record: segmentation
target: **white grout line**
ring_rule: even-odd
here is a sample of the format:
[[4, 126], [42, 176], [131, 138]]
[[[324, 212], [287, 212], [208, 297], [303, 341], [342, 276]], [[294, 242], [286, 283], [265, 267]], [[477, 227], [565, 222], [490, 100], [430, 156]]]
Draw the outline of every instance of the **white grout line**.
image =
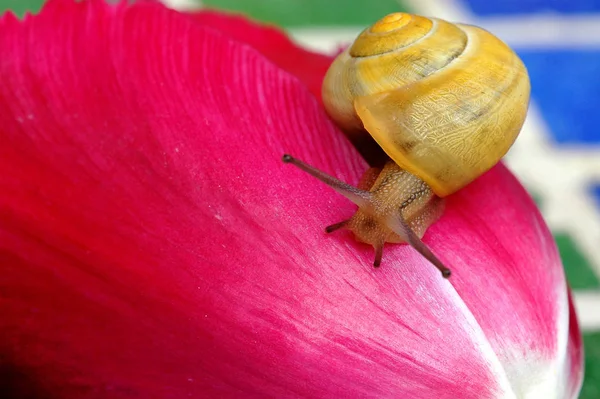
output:
[[541, 210], [550, 226], [555, 230], [561, 230], [574, 236], [582, 251], [587, 255], [599, 276], [600, 273], [600, 214], [596, 211], [593, 200], [587, 191], [588, 183], [600, 178], [600, 148], [594, 150], [589, 148], [583, 153], [579, 153], [574, 150], [564, 150], [553, 145], [546, 139], [549, 129], [544, 122], [536, 105], [532, 103], [527, 119], [520, 136], [506, 158], [507, 164], [527, 188], [544, 196]]
[[[573, 16], [539, 15], [511, 17], [481, 18], [469, 21], [490, 31], [508, 43], [514, 48], [521, 50], [533, 49], [538, 50], [550, 49], [555, 50], [600, 50], [600, 14], [595, 15]], [[332, 28], [324, 27], [300, 28], [292, 29], [292, 35], [300, 38], [304, 45], [319, 51], [333, 51], [341, 43], [352, 41], [364, 27], [351, 27]], [[446, 17], [445, 19], [460, 22], [465, 20]]]
[[[600, 293], [596, 292], [590, 292], [582, 291], [575, 294], [575, 304], [580, 318], [581, 328], [586, 331], [600, 331]], [[580, 316], [585, 315], [585, 318]]]
[[348, 27], [333, 28], [325, 27], [297, 28], [293, 28], [288, 31], [289, 35], [300, 45], [311, 50], [319, 52], [334, 54], [340, 47], [345, 46], [352, 42], [365, 27], [363, 26]]
[[398, 0], [398, 4], [403, 4], [407, 6], [412, 10], [416, 10], [419, 14], [427, 16], [433, 16], [455, 22], [472, 22], [475, 18], [474, 14], [466, 7], [462, 1], [456, 0]]
[[475, 23], [495, 33], [502, 39], [521, 49], [589, 49], [596, 50], [600, 49], [600, 15], [596, 14], [572, 15], [544, 13], [546, 14], [514, 15], [507, 17], [487, 17], [477, 19]]
[[436, 16], [455, 22], [462, 22], [466, 21], [484, 27], [515, 47], [522, 49], [530, 48], [541, 49], [551, 48], [556, 49], [600, 49], [600, 14], [561, 14], [548, 12], [544, 13], [514, 14], [507, 16], [478, 17], [471, 12], [459, 0], [404, 0], [405, 4], [425, 15]]
[[170, 8], [177, 10], [181, 10], [181, 11], [197, 9], [202, 7], [201, 0], [161, 0], [161, 2]]

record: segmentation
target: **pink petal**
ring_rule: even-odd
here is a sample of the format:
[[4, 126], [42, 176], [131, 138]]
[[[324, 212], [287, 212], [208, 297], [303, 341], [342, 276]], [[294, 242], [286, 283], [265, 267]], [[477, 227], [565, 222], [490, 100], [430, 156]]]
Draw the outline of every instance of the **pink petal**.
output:
[[434, 249], [445, 254], [450, 251], [450, 247], [458, 248], [447, 262], [456, 269], [452, 281], [454, 287], [481, 327], [504, 369], [518, 397], [536, 394], [540, 397], [571, 397], [559, 393], [565, 390], [565, 381], [572, 378], [566, 370], [558, 377], [556, 372], [565, 366], [570, 327], [578, 332], [577, 325], [569, 327], [569, 315], [571, 304], [560, 259], [552, 237], [534, 204], [509, 173], [496, 173], [498, 167], [450, 198], [444, 219], [430, 229], [429, 242]]
[[584, 371], [583, 366], [584, 358], [582, 338], [578, 321], [571, 293], [569, 293], [569, 332], [567, 352], [563, 372], [568, 377], [565, 389], [565, 397], [572, 398], [578, 398], [583, 383]]
[[[8, 15], [0, 23], [0, 141], [0, 200], [0, 344], [0, 356], [11, 361], [14, 393], [37, 390], [62, 398], [103, 397], [358, 397], [467, 398], [500, 397], [535, 386], [530, 377], [545, 376], [568, 358], [577, 363], [577, 325], [572, 328], [569, 342], [569, 301], [556, 249], [535, 207], [516, 180], [500, 165], [448, 201], [447, 212], [424, 239], [455, 271], [450, 282], [442, 279], [430, 265], [406, 246], [388, 246], [381, 270], [370, 268], [372, 249], [356, 243], [348, 235], [324, 236], [322, 227], [351, 215], [353, 206], [304, 174], [282, 164], [279, 157], [286, 151], [346, 180], [356, 182], [366, 166], [299, 79], [276, 66], [252, 47], [155, 4], [107, 6], [100, 1], [51, 0], [40, 15], [21, 22]], [[567, 372], [543, 384], [578, 386]]]
[[[494, 282], [492, 289], [511, 292], [515, 289], [522, 294], [519, 298], [512, 294], [514, 300], [503, 303], [508, 312], [515, 308], [520, 308], [521, 314], [515, 316], [515, 319], [531, 320], [531, 329], [538, 331], [548, 342], [539, 341], [534, 337], [512, 337], [524, 345], [539, 346], [541, 350], [548, 350], [554, 345], [557, 334], [565, 335], [565, 299], [564, 278], [556, 249], [551, 236], [545, 227], [541, 227], [544, 231], [543, 237], [531, 247], [529, 242], [516, 246], [519, 248], [532, 248], [534, 253], [520, 257], [527, 259], [551, 258], [544, 262], [553, 274], [544, 281], [539, 283], [540, 289], [529, 294], [528, 282], [536, 280], [536, 270], [532, 269], [530, 274], [519, 275], [515, 278], [510, 276], [516, 272], [502, 268], [503, 263], [517, 263], [519, 258], [502, 259], [495, 250], [490, 251], [489, 258], [497, 258], [499, 275], [508, 271], [510, 278], [516, 280], [511, 284], [507, 284], [507, 278], [500, 276], [503, 281], [499, 287]], [[204, 11], [193, 15], [196, 19], [209, 26], [214, 27], [239, 40], [250, 44], [269, 57], [273, 57], [278, 65], [306, 81], [306, 72], [312, 65], [319, 67], [309, 72], [314, 76], [321, 77], [328, 66], [329, 59], [324, 60], [313, 53], [300, 54], [301, 50], [290, 48], [290, 42], [276, 30], [260, 27], [240, 17], [234, 17], [215, 12]], [[501, 341], [520, 332], [531, 333], [530, 329], [516, 330], [514, 325], [507, 324], [502, 311], [490, 311], [486, 296], [487, 289], [484, 283], [481, 290], [473, 289], [461, 296], [465, 298], [468, 294], [484, 330], [490, 331], [485, 335], [493, 337], [501, 336]], [[522, 216], [529, 216], [532, 211], [536, 216], [522, 221], [522, 226], [529, 226], [533, 223], [536, 229], [545, 225], [529, 198], [520, 200], [524, 203]], [[514, 352], [503, 356], [505, 365], [509, 370], [514, 367], [511, 363], [522, 363], [519, 352], [509, 347], [515, 342], [496, 342], [499, 351]], [[537, 314], [539, 308], [537, 303], [528, 299], [539, 294], [543, 296], [546, 287], [555, 287], [557, 297], [545, 302], [541, 308], [546, 314]], [[571, 316], [570, 339], [577, 337], [581, 341], [571, 300], [569, 303]], [[294, 55], [292, 63], [278, 63], [277, 59], [289, 53]], [[487, 256], [478, 256], [480, 250], [475, 244], [472, 259], [482, 258], [483, 262], [488, 262]], [[564, 346], [550, 350], [548, 354], [551, 358], [564, 350]], [[320, 95], [321, 78], [317, 80], [312, 91]], [[570, 354], [581, 353], [581, 343], [576, 342], [574, 350], [569, 350]], [[519, 379], [519, 374], [527, 371], [518, 367], [513, 371], [514, 379]], [[538, 236], [539, 232], [523, 231], [524, 238]], [[576, 367], [582, 365], [582, 359], [573, 362]], [[531, 372], [536, 373], [536, 366], [530, 365]], [[581, 381], [580, 375], [571, 381]], [[487, 279], [485, 272], [479, 278]], [[544, 251], [539, 255], [540, 244]], [[506, 330], [504, 334], [499, 334], [500, 329]], [[554, 378], [551, 373], [544, 377]], [[288, 51], [277, 51], [283, 47]], [[437, 237], [446, 237], [443, 233]], [[480, 214], [487, 215], [487, 210]], [[499, 226], [505, 223], [500, 220]], [[507, 235], [514, 234], [512, 230]], [[554, 319], [554, 323], [547, 322]], [[468, 236], [465, 241], [470, 241]], [[493, 222], [488, 224], [494, 226]]]
[[300, 79], [317, 98], [321, 100], [321, 87], [324, 76], [332, 61], [331, 57], [308, 51], [297, 46], [278, 28], [258, 24], [242, 16], [224, 14], [216, 11], [205, 10], [188, 14], [202, 25], [213, 28], [241, 42], [253, 47], [282, 69], [286, 70]]

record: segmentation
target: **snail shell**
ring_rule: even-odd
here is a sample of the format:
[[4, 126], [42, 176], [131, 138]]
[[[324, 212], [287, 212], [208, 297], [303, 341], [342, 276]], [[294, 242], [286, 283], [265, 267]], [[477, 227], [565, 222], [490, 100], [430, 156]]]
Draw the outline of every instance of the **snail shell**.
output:
[[327, 111], [333, 120], [356, 142], [367, 131], [391, 159], [404, 169], [424, 180], [438, 196], [444, 197], [457, 191], [491, 168], [503, 157], [515, 140], [524, 122], [529, 102], [530, 84], [526, 68], [520, 58], [502, 41], [482, 28], [396, 12], [385, 17], [361, 33], [352, 45], [336, 58], [326, 75], [323, 85], [323, 100]]

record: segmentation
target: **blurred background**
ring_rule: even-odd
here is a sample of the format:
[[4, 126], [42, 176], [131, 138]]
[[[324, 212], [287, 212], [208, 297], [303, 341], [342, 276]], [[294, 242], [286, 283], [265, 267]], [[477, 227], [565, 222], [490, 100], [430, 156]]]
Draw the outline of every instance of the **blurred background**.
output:
[[[506, 158], [507, 163], [534, 197], [552, 230], [560, 251], [569, 281], [574, 291], [584, 335], [586, 358], [586, 374], [581, 399], [600, 399], [600, 114], [598, 94], [600, 90], [600, 0], [302, 0], [162, 0], [171, 7], [185, 10], [206, 7], [225, 9], [246, 14], [258, 20], [284, 27], [297, 42], [316, 51], [331, 52], [352, 41], [360, 31], [387, 13], [399, 10], [479, 25], [491, 31], [511, 45], [521, 55], [531, 75], [533, 100], [523, 132]], [[21, 16], [26, 10], [37, 11], [44, 0], [0, 0], [0, 11], [11, 9]]]

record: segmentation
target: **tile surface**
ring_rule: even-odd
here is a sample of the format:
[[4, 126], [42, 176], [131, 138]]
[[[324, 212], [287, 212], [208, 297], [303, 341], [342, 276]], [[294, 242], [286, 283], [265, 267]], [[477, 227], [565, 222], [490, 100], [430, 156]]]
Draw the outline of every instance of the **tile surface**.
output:
[[532, 93], [540, 108], [547, 123], [551, 128], [550, 133], [553, 139], [560, 144], [600, 144], [600, 113], [598, 109], [598, 101], [594, 100], [600, 92], [600, 50], [520, 50], [516, 49], [527, 66], [531, 77]]
[[570, 13], [581, 13], [600, 12], [600, 2], [596, 0], [578, 0], [574, 1], [558, 0], [504, 0], [500, 1], [486, 0], [468, 0], [464, 1], [476, 14], [480, 15], [517, 14], [538, 12], [537, 13], [547, 12]]

